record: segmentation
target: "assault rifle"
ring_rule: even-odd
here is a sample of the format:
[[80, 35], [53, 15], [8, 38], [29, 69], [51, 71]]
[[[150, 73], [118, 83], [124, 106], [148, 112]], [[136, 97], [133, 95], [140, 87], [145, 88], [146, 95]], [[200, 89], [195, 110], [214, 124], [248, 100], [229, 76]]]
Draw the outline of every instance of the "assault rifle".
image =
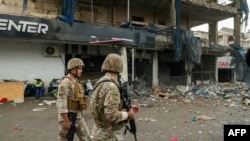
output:
[[75, 132], [76, 130], [75, 124], [76, 122], [77, 113], [69, 112], [68, 115], [70, 121], [72, 122], [69, 130], [66, 136], [68, 140], [69, 141], [73, 141]]
[[[131, 108], [131, 101], [128, 94], [127, 87], [127, 82], [126, 82], [120, 85], [121, 100], [122, 98], [123, 102], [123, 103], [127, 111], [129, 111]], [[126, 131], [129, 130], [134, 136], [135, 141], [137, 141], [136, 132], [137, 131], [136, 126], [135, 119], [131, 120], [129, 120], [129, 122], [130, 128], [127, 124], [126, 127], [124, 134], [126, 134]]]

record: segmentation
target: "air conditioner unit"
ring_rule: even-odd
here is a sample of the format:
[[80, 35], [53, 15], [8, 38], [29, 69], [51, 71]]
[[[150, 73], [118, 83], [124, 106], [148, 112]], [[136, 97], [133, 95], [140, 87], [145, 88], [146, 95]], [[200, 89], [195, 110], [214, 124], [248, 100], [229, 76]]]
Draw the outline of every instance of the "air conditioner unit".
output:
[[44, 55], [47, 56], [59, 56], [59, 47], [57, 46], [45, 46], [44, 51]]

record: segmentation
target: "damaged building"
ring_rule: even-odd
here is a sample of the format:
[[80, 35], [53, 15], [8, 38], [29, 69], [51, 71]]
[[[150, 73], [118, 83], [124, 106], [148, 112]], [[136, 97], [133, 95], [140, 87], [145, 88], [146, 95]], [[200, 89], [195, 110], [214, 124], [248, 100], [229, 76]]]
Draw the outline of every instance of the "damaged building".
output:
[[[113, 52], [126, 55], [125, 59], [127, 63], [128, 80], [136, 85], [142, 82], [144, 87], [157, 88], [160, 84], [173, 85], [188, 85], [195, 84], [199, 82], [203, 83], [207, 81], [215, 83], [219, 81], [218, 76], [218, 57], [230, 53], [229, 49], [223, 49], [219, 51], [214, 50], [211, 46], [218, 43], [218, 22], [227, 18], [234, 17], [234, 42], [240, 42], [240, 22], [243, 16], [238, 11], [245, 0], [235, 0], [228, 4], [221, 4], [216, 0], [119, 0], [78, 0], [77, 2], [64, 0], [2, 0], [0, 3], [0, 34], [1, 38], [0, 57], [1, 70], [0, 71], [0, 79], [33, 80], [39, 77], [47, 83], [54, 78], [61, 78], [65, 73], [65, 65], [70, 58], [75, 57], [82, 58], [85, 64], [82, 80], [90, 79], [95, 80], [101, 76], [100, 68], [105, 56], [109, 53]], [[208, 41], [194, 35], [190, 29], [195, 26], [200, 25], [205, 23], [209, 23]]]

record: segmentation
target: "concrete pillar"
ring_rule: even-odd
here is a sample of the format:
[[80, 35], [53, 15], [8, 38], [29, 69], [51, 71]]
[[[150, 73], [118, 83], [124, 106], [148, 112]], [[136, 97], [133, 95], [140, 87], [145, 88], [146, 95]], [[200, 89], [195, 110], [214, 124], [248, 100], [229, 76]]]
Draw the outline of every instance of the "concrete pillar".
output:
[[[234, 29], [235, 43], [240, 43], [240, 34], [241, 30], [240, 19], [241, 21], [240, 17], [240, 13], [237, 13], [234, 17]], [[235, 0], [235, 7], [238, 9], [240, 9], [240, 0]]]
[[159, 86], [158, 71], [158, 51], [154, 51], [153, 58], [153, 74], [152, 78], [153, 82], [152, 84], [152, 88], [158, 88]]
[[119, 75], [121, 75], [121, 81], [124, 82], [128, 82], [128, 71], [127, 58], [127, 54], [126, 47], [122, 47], [120, 50], [121, 56], [123, 60], [123, 72]]
[[185, 69], [187, 76], [187, 86], [191, 86], [192, 84], [192, 70], [194, 66], [194, 63], [188, 59], [186, 59], [185, 62]]
[[209, 23], [209, 41], [214, 43], [217, 44], [218, 42], [218, 22], [212, 22], [214, 23]]
[[216, 57], [215, 62], [215, 82], [214, 82], [217, 86], [218, 82], [218, 64], [217, 66], [218, 61], [218, 57]]

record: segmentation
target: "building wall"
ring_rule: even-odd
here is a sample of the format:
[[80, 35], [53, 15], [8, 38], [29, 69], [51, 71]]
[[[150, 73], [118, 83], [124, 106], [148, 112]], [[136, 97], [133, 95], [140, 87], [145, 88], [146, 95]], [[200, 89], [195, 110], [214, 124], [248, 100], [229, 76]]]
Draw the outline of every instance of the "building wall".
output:
[[23, 1], [24, 0], [2, 0], [0, 3], [0, 13], [15, 15], [19, 15], [35, 17], [52, 18], [54, 18], [58, 16], [58, 12], [60, 9], [59, 5], [61, 0], [27, 0], [27, 7], [24, 6]]
[[[22, 0], [2, 0], [0, 3], [0, 13], [13, 15], [24, 16], [44, 18], [55, 18], [61, 15], [61, 0], [27, 0], [27, 7], [25, 7]], [[93, 8], [88, 0], [85, 4], [77, 2], [75, 14], [75, 19], [90, 22], [102, 23], [106, 24], [115, 25], [119, 25], [127, 21], [127, 6], [114, 6], [110, 5], [102, 6], [93, 4]], [[142, 8], [130, 7], [130, 17], [135, 16], [144, 18], [144, 22], [149, 23], [153, 23], [158, 24], [159, 21], [165, 21], [165, 25], [170, 26], [169, 15], [169, 11], [158, 13], [154, 13], [153, 9], [148, 9]], [[182, 16], [182, 28], [187, 30], [186, 22], [186, 18]], [[87, 0], [81, 0], [82, 3]]]
[[34, 81], [35, 78], [40, 78], [46, 82], [46, 83], [50, 81], [54, 78], [61, 78], [64, 74], [64, 65], [59, 57], [48, 57], [44, 55], [44, 46], [47, 44], [37, 43], [31, 43], [7, 41], [1, 41], [0, 52], [0, 63], [1, 67], [0, 72], [0, 80], [5, 79], [16, 79], [21, 81], [25, 80]]

